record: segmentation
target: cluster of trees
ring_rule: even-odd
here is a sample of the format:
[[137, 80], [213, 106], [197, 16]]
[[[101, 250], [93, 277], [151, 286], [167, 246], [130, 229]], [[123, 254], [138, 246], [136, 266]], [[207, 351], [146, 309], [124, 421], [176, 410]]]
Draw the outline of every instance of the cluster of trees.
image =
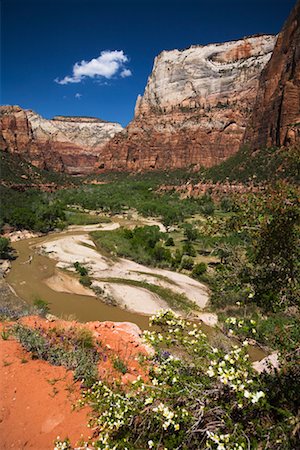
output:
[[18, 229], [28, 229], [38, 231], [47, 232], [57, 227], [64, 226], [65, 215], [62, 203], [49, 194], [38, 191], [30, 190], [23, 192], [19, 192], [14, 190], [1, 187], [0, 190], [1, 201], [0, 224], [1, 228], [4, 224], [8, 224]]

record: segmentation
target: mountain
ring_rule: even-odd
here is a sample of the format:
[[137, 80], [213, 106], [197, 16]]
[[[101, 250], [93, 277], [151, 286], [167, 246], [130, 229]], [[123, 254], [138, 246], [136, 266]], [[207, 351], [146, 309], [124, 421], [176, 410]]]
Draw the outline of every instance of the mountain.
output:
[[238, 151], [244, 136], [244, 131], [255, 101], [261, 72], [270, 58], [275, 44], [276, 36], [262, 35], [219, 44], [211, 44], [204, 46], [193, 46], [185, 50], [163, 51], [156, 59], [143, 96], [138, 98], [135, 110], [135, 117], [125, 130], [115, 136], [100, 152], [98, 166], [104, 170], [125, 170], [136, 171], [140, 170], [185, 168], [195, 164], [208, 167], [216, 164]]
[[252, 148], [288, 145], [300, 143], [300, 1], [298, 0], [278, 37], [272, 56], [262, 72], [260, 79], [257, 97], [252, 114], [248, 123], [244, 141]]
[[50, 120], [45, 119], [31, 110], [25, 110], [17, 106], [1, 106], [0, 111], [0, 149], [22, 157], [38, 168], [71, 174], [87, 174], [95, 171], [99, 153], [104, 144], [122, 129], [121, 125], [104, 121], [96, 118], [82, 117], [69, 117], [57, 116]]

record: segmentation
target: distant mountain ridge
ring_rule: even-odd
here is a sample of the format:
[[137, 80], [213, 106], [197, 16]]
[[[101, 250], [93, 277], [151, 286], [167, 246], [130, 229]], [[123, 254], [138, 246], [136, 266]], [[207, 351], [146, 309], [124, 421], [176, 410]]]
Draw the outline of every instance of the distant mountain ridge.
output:
[[79, 117], [69, 117], [57, 116], [52, 119], [45, 119], [33, 111], [23, 109], [18, 106], [1, 106], [0, 113], [1, 132], [0, 137], [0, 149], [21, 156], [38, 168], [75, 175], [80, 174], [87, 174], [95, 171], [97, 166], [98, 154], [103, 145], [124, 128], [120, 124], [107, 122], [97, 118]]
[[300, 0], [298, 0], [278, 37], [270, 35], [258, 35], [219, 44], [196, 45], [184, 50], [164, 51], [155, 58], [154, 66], [143, 95], [137, 98], [134, 120], [124, 129], [118, 124], [87, 117], [70, 117], [56, 116], [50, 120], [44, 119], [34, 112], [14, 106], [0, 107], [0, 149], [18, 154], [39, 168], [72, 174], [84, 174], [114, 171], [127, 171], [168, 170], [195, 167], [212, 167], [232, 156], [246, 143], [250, 149], [287, 145], [295, 145], [300, 142]]

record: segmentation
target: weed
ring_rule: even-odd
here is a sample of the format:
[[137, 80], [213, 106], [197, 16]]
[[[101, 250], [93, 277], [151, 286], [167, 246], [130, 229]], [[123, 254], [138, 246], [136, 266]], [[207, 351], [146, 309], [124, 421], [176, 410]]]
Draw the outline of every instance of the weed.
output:
[[115, 369], [123, 374], [126, 374], [128, 370], [127, 367], [124, 362], [120, 357], [115, 357], [113, 361], [113, 366]]

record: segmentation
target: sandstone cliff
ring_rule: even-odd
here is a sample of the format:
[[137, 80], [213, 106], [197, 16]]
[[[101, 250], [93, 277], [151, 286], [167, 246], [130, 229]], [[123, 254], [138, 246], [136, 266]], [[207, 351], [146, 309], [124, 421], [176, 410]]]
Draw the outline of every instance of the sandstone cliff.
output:
[[144, 95], [137, 100], [134, 119], [123, 132], [116, 135], [99, 153], [98, 168], [105, 170], [131, 170], [170, 169], [186, 167], [196, 164], [208, 167], [220, 162], [237, 151], [243, 139], [245, 128], [256, 97], [259, 79], [262, 70], [270, 58], [275, 42], [275, 36], [263, 35], [225, 43], [202, 46], [194, 46], [185, 50], [164, 51], [155, 59], [153, 71], [148, 80]]
[[94, 171], [98, 159], [97, 155], [105, 143], [111, 139], [114, 135], [122, 130], [121, 124], [106, 122], [96, 118], [80, 117], [66, 117], [58, 116], [50, 120], [45, 119], [32, 111], [23, 109], [17, 106], [2, 106], [0, 110], [0, 149], [18, 154], [39, 168], [72, 174], [86, 174]]
[[274, 50], [273, 55], [261, 74], [258, 92], [253, 112], [248, 124], [245, 136], [245, 142], [249, 144], [251, 148], [287, 145], [293, 144], [300, 141], [300, 1], [298, 1], [290, 15], [278, 37]]

